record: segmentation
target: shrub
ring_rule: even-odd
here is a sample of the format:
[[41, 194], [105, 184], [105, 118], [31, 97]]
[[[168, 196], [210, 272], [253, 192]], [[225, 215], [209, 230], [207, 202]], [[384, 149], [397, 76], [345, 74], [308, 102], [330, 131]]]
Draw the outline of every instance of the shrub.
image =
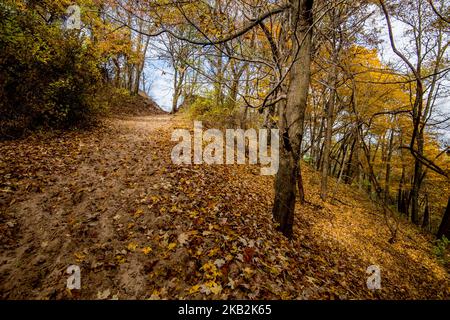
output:
[[102, 106], [96, 102], [96, 94], [101, 84], [101, 74], [98, 66], [100, 61], [95, 55], [89, 42], [76, 31], [62, 30], [60, 23], [47, 23], [32, 9], [17, 5], [11, 1], [0, 4], [0, 72], [0, 137], [17, 137], [28, 129], [35, 129], [41, 127], [65, 127], [87, 123]]
[[[195, 100], [187, 107], [187, 113], [191, 119], [202, 121], [209, 123], [215, 126], [230, 128], [243, 126], [243, 114], [238, 107], [225, 104], [226, 105], [217, 105], [212, 97], [212, 93], [209, 93], [204, 96], [196, 96]], [[249, 122], [249, 118], [245, 121]]]
[[449, 263], [447, 253], [447, 249], [450, 243], [450, 240], [443, 236], [442, 238], [435, 241], [435, 245], [433, 249], [434, 254], [435, 254], [440, 261], [446, 264]]

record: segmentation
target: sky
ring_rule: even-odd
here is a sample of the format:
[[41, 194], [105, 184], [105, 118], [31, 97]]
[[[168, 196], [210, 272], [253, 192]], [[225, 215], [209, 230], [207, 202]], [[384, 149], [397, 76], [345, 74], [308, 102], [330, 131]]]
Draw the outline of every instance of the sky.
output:
[[[382, 32], [380, 36], [384, 43], [380, 47], [379, 53], [382, 62], [387, 63], [391, 63], [395, 64], [400, 62], [403, 63], [401, 60], [393, 51], [390, 44], [389, 36], [387, 27], [385, 26], [384, 16], [383, 18], [380, 14], [377, 18], [376, 24], [381, 27]], [[401, 22], [393, 20], [392, 22], [393, 34], [397, 49], [398, 49], [403, 53], [403, 49], [407, 44], [405, 37], [403, 35], [405, 28]], [[442, 99], [437, 99], [436, 104], [436, 108], [447, 115], [447, 117], [450, 117], [450, 96]], [[450, 145], [450, 128], [445, 130], [440, 130], [439, 133], [442, 134], [442, 140], [446, 141], [446, 145]], [[450, 76], [449, 75], [442, 81], [448, 88], [450, 85]], [[447, 51], [447, 56], [450, 55]]]
[[173, 69], [165, 63], [161, 61], [153, 61], [147, 65], [146, 72], [148, 74], [151, 82], [151, 85], [149, 94], [160, 107], [167, 111], [170, 111], [172, 105], [173, 83]]

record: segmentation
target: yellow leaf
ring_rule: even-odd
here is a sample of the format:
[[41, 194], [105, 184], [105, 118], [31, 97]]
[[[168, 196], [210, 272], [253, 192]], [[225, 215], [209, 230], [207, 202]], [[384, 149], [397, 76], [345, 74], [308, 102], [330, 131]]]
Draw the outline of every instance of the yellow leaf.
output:
[[76, 259], [77, 262], [82, 262], [84, 260], [85, 256], [84, 254], [77, 252], [75, 253], [74, 254], [74, 255]]
[[167, 250], [172, 250], [178, 245], [175, 243], [170, 243], [167, 248], [169, 249]]
[[138, 245], [134, 243], [129, 243], [127, 247], [128, 250], [132, 252], [134, 252], [136, 249]]
[[152, 248], [148, 247], [146, 247], [142, 249], [142, 252], [146, 255], [150, 253], [151, 251], [152, 253]]
[[121, 255], [118, 255], [115, 257], [118, 263], [121, 264], [125, 263], [126, 262], [126, 258]]
[[189, 289], [188, 293], [191, 294], [198, 292], [200, 288], [200, 285], [195, 285], [193, 286]]
[[189, 216], [192, 218], [196, 218], [198, 216], [198, 212], [192, 211], [190, 211]]
[[202, 286], [202, 292], [208, 294], [212, 293], [214, 294], [218, 294], [222, 291], [222, 287], [221, 285], [216, 283], [216, 282], [212, 280], [207, 282]]
[[134, 214], [135, 217], [138, 217], [143, 214], [143, 210], [142, 209], [138, 209]]
[[214, 256], [218, 253], [220, 249], [219, 248], [216, 248], [212, 249], [209, 251], [208, 256], [210, 256], [210, 257]]
[[215, 279], [222, 274], [221, 273], [217, 268], [213, 261], [209, 261], [203, 265], [200, 269], [201, 271], [202, 269], [205, 273], [205, 277], [208, 279]]
[[222, 290], [222, 289], [221, 285], [217, 284], [213, 286], [210, 289], [213, 294], [219, 294]]
[[250, 268], [248, 267], [247, 267], [243, 270], [246, 276], [247, 277], [251, 277], [254, 271]]
[[158, 289], [154, 289], [150, 297], [150, 300], [159, 300], [160, 298], [160, 291]]

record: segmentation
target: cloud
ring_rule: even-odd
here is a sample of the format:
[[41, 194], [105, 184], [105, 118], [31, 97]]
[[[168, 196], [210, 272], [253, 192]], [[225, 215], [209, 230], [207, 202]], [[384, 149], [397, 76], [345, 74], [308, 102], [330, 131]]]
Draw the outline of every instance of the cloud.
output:
[[172, 106], [173, 86], [173, 69], [161, 60], [159, 60], [148, 64], [144, 71], [146, 74], [147, 78], [151, 79], [151, 85], [149, 94], [158, 105], [163, 109], [170, 112]]

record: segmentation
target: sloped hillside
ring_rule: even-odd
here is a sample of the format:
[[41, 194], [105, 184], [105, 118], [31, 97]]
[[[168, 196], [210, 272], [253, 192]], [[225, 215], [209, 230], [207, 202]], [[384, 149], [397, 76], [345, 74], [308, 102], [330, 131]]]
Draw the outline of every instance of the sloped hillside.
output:
[[[448, 275], [432, 254], [431, 239], [400, 220], [396, 243], [389, 244], [390, 234], [384, 215], [363, 193], [348, 186], [332, 184], [329, 202], [323, 202], [318, 195], [319, 176], [305, 165], [303, 169], [307, 204], [297, 206], [293, 240], [288, 240], [275, 230], [271, 219], [272, 189], [273, 178], [259, 175], [259, 168], [254, 166], [178, 166], [171, 163], [170, 155], [174, 142], [170, 141], [172, 129], [191, 126], [187, 122], [167, 116], [142, 116], [108, 119], [97, 131], [87, 134], [71, 133], [39, 140], [31, 138], [4, 143], [0, 146], [2, 179], [0, 222], [1, 233], [0, 266], [0, 298], [131, 299], [387, 299], [446, 299], [450, 297]], [[66, 290], [66, 268], [73, 263], [81, 267], [82, 290]], [[371, 264], [381, 267], [381, 289], [373, 292], [366, 287], [366, 270]]]
[[109, 99], [110, 107], [109, 114], [113, 116], [119, 117], [130, 116], [138, 116], [161, 115], [167, 113], [150, 97], [145, 93], [139, 90], [139, 94], [135, 95], [121, 94], [115, 94]]

